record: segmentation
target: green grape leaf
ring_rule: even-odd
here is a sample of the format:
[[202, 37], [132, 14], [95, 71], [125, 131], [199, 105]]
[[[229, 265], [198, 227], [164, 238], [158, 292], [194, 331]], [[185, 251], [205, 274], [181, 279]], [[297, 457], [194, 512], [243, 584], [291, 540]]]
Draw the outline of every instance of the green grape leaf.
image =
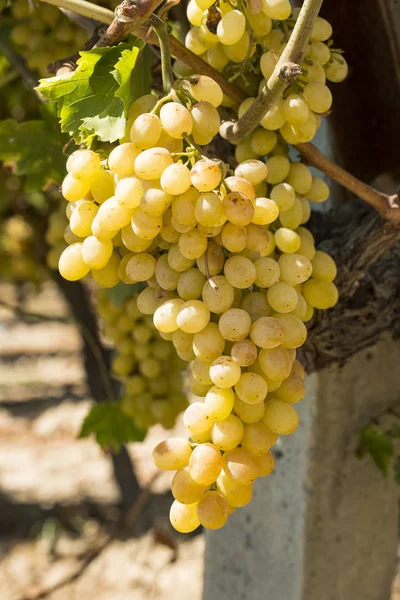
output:
[[66, 173], [65, 166], [66, 160], [62, 152], [63, 147], [67, 141], [67, 137], [61, 133], [56, 125], [50, 121], [35, 120], [19, 123], [11, 118], [0, 122], [0, 160], [14, 167], [15, 175], [26, 176], [24, 189], [28, 192], [44, 188], [50, 182], [61, 182]]
[[114, 47], [96, 48], [89, 51], [81, 51], [77, 69], [72, 73], [41, 80], [38, 90], [42, 95], [51, 101], [57, 102], [61, 128], [63, 132], [68, 132], [78, 142], [90, 146], [96, 136], [102, 142], [113, 142], [120, 138], [124, 135], [129, 107], [132, 101], [132, 90], [131, 81], [139, 51], [139, 43], [132, 48], [127, 43], [122, 43]]
[[367, 425], [360, 431], [360, 448], [358, 453], [361, 458], [367, 454], [369, 454], [377, 467], [381, 470], [384, 475], [387, 475], [389, 470], [392, 456], [394, 452], [393, 443], [389, 436], [377, 426], [373, 425]]
[[122, 445], [128, 442], [143, 441], [146, 435], [146, 431], [138, 429], [133, 422], [131, 418], [122, 411], [120, 402], [105, 402], [93, 406], [84, 420], [79, 434], [79, 438], [83, 438], [88, 437], [91, 433], [95, 435], [97, 443], [103, 448], [108, 448], [115, 452], [119, 451]]
[[145, 45], [142, 49], [139, 55], [134, 69], [132, 73], [131, 82], [131, 98], [132, 102], [144, 95], [151, 93], [152, 75], [152, 68], [153, 54], [148, 45]]

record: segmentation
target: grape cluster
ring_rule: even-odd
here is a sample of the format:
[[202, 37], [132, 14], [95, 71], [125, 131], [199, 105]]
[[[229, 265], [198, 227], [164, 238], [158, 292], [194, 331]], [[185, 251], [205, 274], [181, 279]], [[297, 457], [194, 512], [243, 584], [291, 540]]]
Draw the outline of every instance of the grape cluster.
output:
[[14, 0], [11, 5], [11, 15], [18, 21], [11, 31], [11, 39], [16, 48], [27, 60], [28, 67], [43, 76], [48, 76], [47, 66], [51, 62], [65, 57], [82, 48], [88, 37], [87, 33], [72, 22], [56, 7], [43, 3], [30, 2], [26, 0]]
[[[175, 501], [171, 509], [171, 522], [177, 530], [188, 533], [200, 525], [214, 530], [223, 526], [231, 512], [250, 501], [254, 479], [272, 472], [274, 459], [270, 450], [280, 436], [294, 432], [299, 422], [294, 405], [304, 397], [304, 371], [296, 359], [296, 349], [307, 340], [306, 324], [315, 310], [332, 308], [339, 296], [335, 285], [336, 267], [328, 254], [316, 250], [312, 234], [304, 227], [310, 216], [309, 199], [320, 202], [327, 199], [328, 187], [301, 163], [291, 163], [285, 154], [272, 155], [266, 162], [254, 158], [240, 162], [234, 171], [218, 159], [206, 158], [196, 144], [208, 144], [220, 129], [217, 107], [222, 101], [222, 89], [209, 77], [197, 76], [179, 85], [189, 91], [191, 100], [187, 106], [167, 96], [158, 102], [151, 96], [144, 97], [131, 106], [129, 132], [108, 156], [107, 163], [91, 150], [79, 150], [69, 157], [62, 193], [67, 200], [71, 243], [59, 259], [60, 274], [71, 280], [85, 277], [90, 271], [98, 285], [109, 288], [119, 282], [148, 284], [137, 296], [137, 308], [147, 318], [151, 318], [162, 338], [172, 342], [180, 359], [190, 363], [190, 390], [205, 400], [192, 403], [185, 411], [184, 422], [191, 439], [171, 438], [155, 448], [153, 456], [157, 467], [176, 471], [172, 486]], [[125, 359], [119, 358], [119, 369], [125, 370]]]
[[[259, 2], [249, 2], [245, 8], [234, 7], [230, 2], [205, 0], [190, 0], [187, 7], [187, 17], [192, 26], [186, 37], [186, 46], [196, 54], [200, 56], [214, 68], [239, 83], [243, 82], [249, 88], [261, 89], [272, 74], [287, 43], [300, 9], [292, 9], [289, 0], [263, 0]], [[347, 76], [348, 66], [340, 50], [332, 48], [332, 27], [325, 19], [318, 17], [314, 26], [302, 65], [302, 74], [285, 92], [270, 109], [263, 118], [258, 129], [248, 138], [239, 143], [236, 149], [237, 161], [269, 154], [276, 146], [278, 132], [287, 143], [294, 144], [311, 141], [320, 125], [322, 116], [330, 111], [332, 103], [332, 94], [325, 81], [340, 82]], [[237, 115], [242, 116], [254, 101], [253, 96], [242, 102]], [[225, 104], [231, 105], [229, 99], [225, 99]]]
[[173, 352], [171, 345], [161, 337], [154, 325], [152, 319], [143, 315], [137, 307], [137, 293], [128, 297], [119, 305], [112, 301], [105, 290], [98, 290], [96, 295], [97, 299], [97, 312], [104, 322], [103, 334], [110, 340], [116, 352], [111, 364], [112, 373], [120, 380], [123, 386], [122, 399], [122, 410], [133, 419], [138, 428], [145, 429], [158, 422], [166, 429], [172, 428], [177, 416], [187, 407], [187, 398], [183, 392], [182, 369], [183, 363]]

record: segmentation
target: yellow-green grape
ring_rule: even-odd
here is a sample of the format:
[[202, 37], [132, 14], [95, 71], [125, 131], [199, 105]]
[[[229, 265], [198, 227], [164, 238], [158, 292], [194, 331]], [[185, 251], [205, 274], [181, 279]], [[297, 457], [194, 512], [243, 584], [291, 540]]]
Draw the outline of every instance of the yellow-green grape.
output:
[[229, 282], [226, 277], [218, 275], [209, 279], [204, 285], [202, 294], [204, 302], [211, 312], [217, 314], [221, 314], [227, 311], [232, 305], [234, 301], [234, 288]]
[[283, 104], [283, 112], [286, 119], [288, 123], [296, 125], [304, 123], [307, 119], [309, 115], [309, 107], [307, 101], [303, 99], [301, 95], [292, 93], [287, 96]]
[[192, 229], [186, 233], [182, 233], [180, 237], [178, 242], [180, 251], [183, 256], [188, 259], [196, 259], [203, 255], [207, 248], [207, 237], [203, 234], [197, 229]]
[[278, 347], [273, 349], [264, 349], [260, 350], [258, 360], [263, 373], [269, 378], [274, 381], [280, 382], [287, 378], [290, 375], [292, 367], [292, 360], [288, 350], [282, 347]]
[[303, 221], [303, 208], [302, 203], [300, 198], [296, 197], [291, 207], [287, 211], [280, 213], [280, 222], [283, 227], [291, 229], [295, 229], [301, 225]]
[[343, 56], [333, 52], [332, 51], [330, 63], [324, 65], [327, 79], [332, 82], [337, 83], [344, 81], [348, 74], [348, 64]]
[[199, 5], [195, 0], [190, 0], [187, 6], [186, 13], [189, 23], [194, 26], [200, 26], [202, 19], [203, 13], [205, 9], [202, 9]]
[[245, 311], [238, 308], [231, 308], [221, 315], [218, 325], [222, 336], [227, 340], [235, 342], [241, 341], [249, 334], [251, 326], [251, 316]]
[[224, 269], [224, 274], [229, 284], [235, 288], [242, 289], [248, 288], [255, 282], [256, 276], [256, 269], [253, 263], [246, 257], [237, 255], [230, 258], [226, 261]]
[[206, 59], [209, 64], [217, 71], [222, 72], [229, 63], [229, 59], [223, 49], [222, 44], [218, 44], [208, 48], [206, 54]]
[[114, 194], [114, 177], [112, 171], [103, 169], [101, 169], [94, 177], [90, 182], [90, 191], [92, 195], [93, 199], [96, 203], [101, 204], [110, 197]]
[[184, 414], [183, 421], [185, 426], [188, 430], [191, 435], [194, 434], [194, 435], [203, 433], [209, 430], [213, 423], [213, 421], [210, 417], [207, 411], [206, 404], [199, 402], [194, 402], [188, 406]]
[[307, 338], [307, 329], [300, 318], [291, 314], [285, 314], [276, 316], [284, 332], [283, 335], [282, 345], [284, 348], [291, 349], [298, 348], [304, 344]]
[[188, 88], [191, 94], [198, 102], [203, 101], [207, 101], [216, 107], [220, 106], [223, 99], [223, 93], [218, 83], [209, 77], [204, 75], [197, 75], [190, 78]]
[[279, 281], [280, 277], [280, 264], [272, 258], [266, 257], [262, 257], [253, 262], [256, 269], [256, 276], [255, 283], [258, 287], [263, 288], [268, 288], [272, 286]]
[[189, 135], [192, 131], [193, 124], [190, 112], [183, 105], [178, 102], [168, 102], [161, 107], [160, 114], [160, 119], [163, 130], [174, 139], [181, 139], [185, 135]]
[[159, 331], [165, 333], [172, 333], [178, 329], [177, 318], [180, 311], [184, 303], [183, 300], [177, 298], [175, 299], [168, 300], [159, 306], [155, 312], [153, 317], [154, 321], [154, 324]]
[[112, 255], [113, 251], [113, 245], [111, 241], [107, 239], [100, 239], [93, 236], [87, 236], [82, 243], [82, 258], [86, 265], [93, 269], [100, 269], [106, 266]]
[[187, 466], [189, 462], [192, 452], [192, 448], [190, 442], [186, 439], [174, 437], [176, 438], [170, 438], [160, 443], [154, 448], [152, 456], [154, 464], [159, 468], [163, 470], [177, 470]]
[[260, 122], [261, 126], [270, 131], [275, 131], [281, 128], [285, 124], [286, 120], [283, 111], [283, 99], [281, 98], [276, 101], [263, 117]]
[[226, 475], [239, 485], [249, 485], [254, 482], [258, 475], [258, 469], [256, 459], [247, 451], [241, 448], [235, 448], [224, 453], [222, 464], [223, 469]]
[[284, 435], [292, 433], [297, 429], [299, 422], [298, 414], [292, 405], [282, 400], [276, 398], [272, 398], [266, 400], [264, 415], [261, 422], [268, 427], [273, 432], [279, 435]]
[[337, 268], [334, 261], [329, 255], [322, 251], [316, 251], [315, 255], [311, 261], [312, 267], [312, 277], [318, 281], [333, 282], [336, 277], [337, 273]]
[[323, 202], [327, 200], [329, 196], [329, 187], [322, 179], [317, 177], [313, 177], [311, 186], [306, 195], [309, 200], [316, 202]]
[[301, 195], [306, 195], [310, 189], [312, 184], [312, 175], [310, 171], [304, 164], [297, 162], [293, 162], [290, 166], [290, 170], [289, 174], [287, 178], [287, 182], [291, 185], [295, 192]]
[[222, 174], [220, 166], [215, 161], [205, 158], [195, 163], [190, 172], [190, 179], [193, 186], [200, 192], [209, 192], [215, 189], [219, 184], [221, 180]]
[[239, 381], [241, 374], [241, 367], [235, 363], [231, 357], [226, 356], [222, 356], [213, 361], [210, 367], [210, 378], [215, 385], [221, 388], [231, 388]]
[[303, 227], [299, 227], [296, 232], [300, 239], [300, 245], [298, 249], [298, 253], [304, 255], [311, 261], [314, 257], [316, 252], [315, 247], [314, 239], [311, 233], [307, 229]]
[[274, 456], [271, 451], [270, 451], [263, 455], [264, 456], [257, 457], [257, 464], [259, 469], [258, 474], [259, 477], [263, 477], [268, 475], [274, 470], [275, 462]]
[[250, 404], [241, 400], [236, 394], [235, 398], [233, 411], [240, 419], [244, 423], [255, 423], [261, 420], [264, 413], [264, 401], [258, 402], [260, 403]]
[[223, 206], [227, 219], [232, 223], [238, 226], [246, 226], [252, 221], [254, 214], [254, 208], [250, 199], [244, 195], [238, 192], [232, 192], [223, 197]]
[[247, 242], [247, 233], [245, 228], [241, 226], [238, 226], [228, 222], [224, 227], [221, 233], [221, 240], [223, 245], [228, 251], [233, 252], [239, 252], [246, 248]]
[[257, 358], [257, 348], [255, 344], [251, 340], [245, 339], [244, 340], [234, 343], [231, 350], [231, 356], [235, 363], [242, 367], [247, 367], [254, 363]]
[[194, 334], [204, 329], [210, 320], [210, 312], [207, 306], [202, 301], [196, 300], [191, 300], [183, 304], [177, 317], [177, 323], [180, 329], [187, 333]]
[[234, 395], [231, 388], [221, 388], [213, 385], [208, 391], [205, 398], [205, 403], [207, 412], [212, 419], [222, 421], [227, 418], [232, 411], [234, 404]]
[[317, 113], [324, 113], [328, 111], [331, 107], [332, 103], [332, 96], [331, 92], [327, 86], [321, 83], [315, 82], [310, 82], [304, 87], [303, 94], [308, 106], [312, 110]]
[[182, 504], [193, 504], [199, 501], [205, 492], [205, 487], [197, 483], [191, 478], [188, 467], [183, 467], [176, 472], [171, 483], [171, 490], [175, 499]]
[[189, 169], [184, 165], [180, 163], [175, 163], [168, 166], [163, 172], [160, 179], [160, 183], [163, 190], [168, 194], [175, 196], [185, 193], [189, 189], [191, 181], [190, 179], [191, 173]]
[[196, 268], [192, 268], [180, 274], [177, 286], [177, 290], [178, 294], [182, 299], [187, 301], [200, 298], [202, 293], [203, 288], [206, 281], [206, 277]]
[[295, 253], [299, 251], [301, 245], [301, 241], [300, 237], [298, 233], [290, 229], [282, 227], [277, 229], [274, 236], [276, 245], [280, 251], [284, 253], [291, 254]]
[[328, 40], [332, 35], [332, 27], [328, 21], [320, 17], [317, 17], [310, 36], [310, 41], [316, 41], [323, 42]]
[[82, 251], [82, 243], [74, 243], [66, 248], [61, 255], [59, 261], [59, 269], [61, 276], [70, 281], [75, 281], [81, 279], [89, 272], [90, 268], [83, 260]]
[[169, 291], [176, 290], [180, 274], [176, 271], [170, 266], [167, 254], [163, 254], [157, 261], [155, 269], [155, 276], [157, 284], [163, 289]]
[[194, 142], [200, 145], [205, 145], [211, 142], [215, 135], [218, 133], [220, 125], [220, 117], [216, 108], [210, 102], [202, 101], [195, 104], [190, 110], [193, 125], [192, 132]]
[[289, 0], [263, 0], [262, 9], [264, 13], [272, 19], [280, 20], [284, 20], [288, 18], [291, 14], [292, 10]]
[[286, 379], [275, 393], [274, 395], [280, 399], [290, 403], [296, 403], [300, 401], [304, 398], [305, 394], [305, 388], [303, 380], [299, 375], [292, 373], [287, 379]]
[[222, 354], [225, 346], [225, 341], [219, 330], [218, 325], [215, 323], [210, 322], [203, 330], [195, 334], [193, 338], [193, 350], [196, 357], [205, 362], [211, 363]]
[[217, 487], [219, 491], [225, 498], [229, 505], [236, 508], [245, 506], [252, 500], [252, 485], [240, 485], [235, 482], [223, 471], [217, 479]]
[[127, 176], [134, 175], [134, 165], [135, 159], [141, 154], [141, 150], [131, 143], [127, 142], [119, 145], [112, 150], [108, 158], [108, 167], [115, 173], [122, 176]]
[[264, 400], [267, 395], [268, 389], [268, 385], [263, 377], [255, 373], [248, 372], [242, 374], [235, 386], [235, 391], [237, 395], [243, 402], [247, 402], [249, 404], [257, 404]]
[[224, 451], [230, 450], [238, 446], [242, 439], [243, 435], [243, 423], [237, 416], [230, 414], [227, 418], [221, 421], [216, 421], [213, 426], [211, 432], [211, 439], [213, 443], [219, 450]]
[[119, 268], [120, 260], [118, 255], [114, 251], [108, 263], [104, 267], [97, 269], [92, 270], [92, 275], [94, 280], [100, 287], [109, 288], [113, 287], [118, 284], [120, 280], [119, 275]]
[[160, 216], [156, 217], [148, 215], [139, 207], [133, 211], [131, 218], [131, 225], [132, 229], [136, 236], [143, 240], [151, 240], [155, 238], [160, 231], [162, 226], [162, 217]]
[[282, 343], [284, 336], [284, 331], [282, 326], [276, 318], [270, 317], [261, 317], [253, 322], [250, 333], [251, 340], [259, 347], [269, 349], [277, 347]]
[[194, 27], [190, 29], [185, 38], [185, 46], [192, 52], [197, 55], [202, 55], [207, 50], [206, 46], [201, 39], [200, 32], [200, 27]]
[[[212, 381], [209, 374], [210, 364], [200, 360], [200, 359], [196, 358], [193, 362], [192, 367], [192, 371], [193, 377], [201, 383], [212, 386]], [[189, 345], [192, 346], [192, 343]]]
[[240, 63], [244, 61], [247, 56], [252, 56], [254, 53], [253, 49], [254, 47], [250, 50], [250, 39], [249, 32], [245, 31], [239, 41], [234, 44], [228, 46], [224, 45], [224, 51], [227, 56], [232, 62], [236, 63]]
[[298, 296], [296, 290], [290, 285], [284, 282], [277, 282], [267, 290], [267, 300], [272, 309], [280, 313], [289, 313], [295, 309], [298, 301]]
[[192, 504], [184, 504], [175, 500], [171, 506], [169, 517], [172, 525], [179, 533], [189, 533], [195, 530], [200, 524], [197, 514], [197, 502]]
[[204, 193], [200, 195], [196, 202], [195, 211], [195, 216], [199, 226], [208, 227], [218, 226], [222, 218], [224, 222], [223, 207], [220, 198], [216, 193], [211, 192], [209, 193]]
[[311, 279], [305, 283], [303, 289], [303, 293], [304, 297], [309, 304], [315, 308], [324, 310], [334, 307], [338, 300], [338, 290], [334, 283], [326, 281], [320, 281], [313, 279]]
[[244, 427], [243, 437], [241, 443], [243, 449], [248, 451], [251, 454], [258, 457], [266, 454], [270, 449], [278, 440], [278, 435], [269, 430], [267, 426], [260, 422], [246, 424]]
[[134, 170], [137, 176], [145, 180], [152, 180], [160, 178], [165, 169], [174, 162], [170, 152], [166, 148], [156, 147], [154, 148], [150, 148], [138, 154], [134, 161]]
[[220, 42], [225, 46], [236, 44], [242, 37], [245, 31], [246, 23], [245, 15], [240, 10], [232, 10], [224, 15], [219, 22], [217, 28], [217, 35]]
[[198, 503], [197, 508], [197, 516], [201, 524], [207, 529], [216, 530], [221, 528], [226, 524], [228, 517], [228, 504], [224, 496], [220, 492], [214, 491], [208, 491]]
[[223, 461], [221, 453], [215, 445], [211, 443], [203, 443], [194, 448], [189, 460], [189, 474], [194, 481], [200, 485], [208, 486], [215, 482], [221, 471]]
[[266, 165], [262, 162], [258, 160], [254, 159], [241, 162], [235, 170], [235, 176], [244, 178], [248, 181], [253, 185], [257, 185], [266, 179], [268, 171]]
[[303, 255], [294, 253], [295, 254], [284, 254], [279, 258], [280, 276], [280, 280], [292, 286], [295, 286], [304, 282], [310, 278], [313, 268], [311, 261]]
[[242, 194], [246, 197], [253, 201], [254, 201], [255, 197], [254, 187], [246, 178], [237, 176], [236, 175], [228, 177], [224, 180], [224, 183], [228, 188], [231, 192], [236, 192]]
[[157, 145], [157, 143], [161, 134], [161, 122], [159, 117], [152, 113], [143, 113], [136, 118], [133, 123], [130, 130], [130, 141], [136, 146], [142, 150], [150, 148]]

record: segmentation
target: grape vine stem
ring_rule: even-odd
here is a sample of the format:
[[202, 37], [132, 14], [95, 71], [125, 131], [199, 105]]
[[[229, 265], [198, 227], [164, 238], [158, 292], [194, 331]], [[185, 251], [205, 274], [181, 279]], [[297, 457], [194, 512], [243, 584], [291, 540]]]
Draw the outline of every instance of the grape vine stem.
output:
[[161, 64], [164, 93], [169, 94], [174, 84], [174, 77], [172, 69], [170, 44], [169, 39], [167, 26], [157, 15], [153, 14], [149, 17], [148, 22], [152, 27], [156, 33], [158, 39], [161, 52]]
[[256, 99], [246, 112], [235, 122], [224, 122], [221, 133], [229, 142], [237, 143], [250, 134], [258, 125], [267, 112], [282, 95], [285, 90], [301, 73], [301, 63], [314, 25], [324, 0], [304, 0], [301, 10], [292, 33], [286, 46], [270, 78], [264, 85]]
[[[397, 195], [390, 196], [383, 194], [369, 186], [329, 160], [311, 143], [303, 143], [296, 146], [304, 161], [325, 173], [333, 180], [350, 191], [373, 207], [387, 220], [396, 225], [400, 225], [400, 212], [398, 208], [399, 199]], [[89, 16], [100, 22], [111, 26], [100, 40], [97, 45], [114, 45], [126, 37], [130, 31], [150, 44], [159, 45], [157, 36], [149, 30], [149, 25], [146, 21], [150, 15], [161, 2], [157, 0], [140, 0], [136, 8], [136, 13], [140, 13], [140, 18], [131, 20], [129, 24], [129, 31], [125, 30], [124, 36], [121, 38], [122, 33], [116, 22], [113, 12], [83, 0], [38, 0], [40, 1], [73, 11], [84, 16]], [[225, 79], [223, 75], [214, 69], [200, 57], [196, 55], [188, 49], [174, 36], [170, 35], [169, 40], [171, 54], [182, 61], [196, 72], [210, 76], [220, 85], [223, 92], [231, 98], [237, 105], [249, 96], [242, 90]], [[305, 39], [309, 37], [311, 16], [314, 21], [322, 4], [322, 0], [305, 0], [303, 8], [314, 6], [312, 13], [308, 11], [307, 26], [302, 32], [301, 43], [297, 48], [296, 52], [285, 57], [300, 61], [300, 52], [302, 47], [306, 45]], [[249, 121], [252, 114], [249, 109], [242, 118]], [[292, 35], [288, 45], [292, 48], [296, 40]], [[234, 127], [242, 127], [241, 118]], [[133, 4], [130, 0], [124, 0], [123, 4]], [[301, 20], [299, 15], [297, 23]]]
[[383, 217], [395, 225], [400, 226], [400, 208], [398, 195], [387, 195], [382, 193], [361, 181], [331, 161], [319, 151], [317, 147], [310, 143], [302, 143], [295, 146], [300, 153], [304, 161], [311, 166], [316, 168], [328, 175], [332, 179], [362, 199], [374, 208]]

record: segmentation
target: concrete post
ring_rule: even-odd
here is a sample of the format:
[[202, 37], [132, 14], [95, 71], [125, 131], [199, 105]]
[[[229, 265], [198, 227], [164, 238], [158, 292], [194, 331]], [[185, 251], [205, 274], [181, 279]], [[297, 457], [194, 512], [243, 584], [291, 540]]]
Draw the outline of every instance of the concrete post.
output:
[[275, 473], [255, 484], [255, 496], [250, 505], [235, 512], [223, 530], [209, 533], [206, 542], [204, 600], [389, 600], [392, 580], [394, 575], [397, 546], [398, 488], [391, 478], [384, 478], [368, 456], [361, 461], [355, 456], [360, 428], [373, 416], [398, 403], [400, 395], [400, 343], [385, 339], [374, 347], [356, 355], [343, 368], [331, 367], [307, 378], [307, 397], [298, 405], [301, 423], [295, 435], [281, 437]]

